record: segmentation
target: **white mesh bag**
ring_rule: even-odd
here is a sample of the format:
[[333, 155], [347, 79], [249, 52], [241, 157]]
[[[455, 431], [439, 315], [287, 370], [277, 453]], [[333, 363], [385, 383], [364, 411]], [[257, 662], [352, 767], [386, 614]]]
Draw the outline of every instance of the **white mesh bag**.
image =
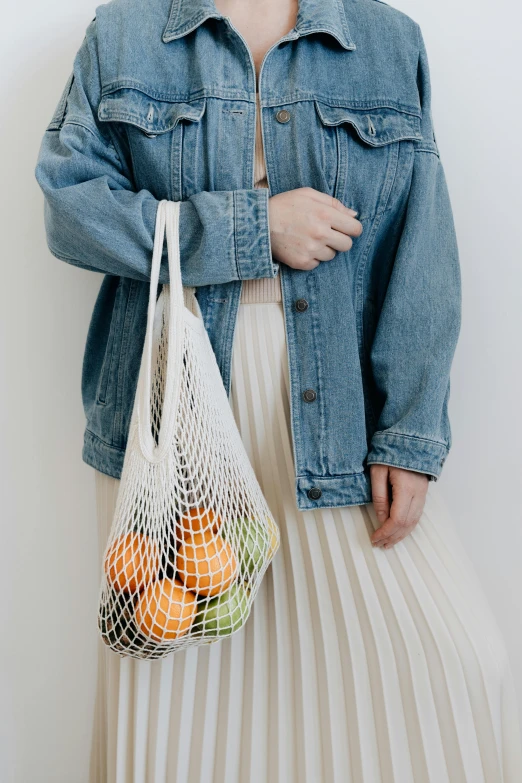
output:
[[[246, 454], [193, 290], [182, 286], [179, 253], [179, 202], [161, 200], [157, 209], [146, 335], [115, 511], [104, 555], [97, 622], [103, 641], [115, 652], [136, 658], [156, 659], [184, 647], [216, 641], [239, 630], [245, 623], [265, 572], [279, 546], [279, 532]], [[170, 282], [157, 298], [158, 281], [166, 228]]]

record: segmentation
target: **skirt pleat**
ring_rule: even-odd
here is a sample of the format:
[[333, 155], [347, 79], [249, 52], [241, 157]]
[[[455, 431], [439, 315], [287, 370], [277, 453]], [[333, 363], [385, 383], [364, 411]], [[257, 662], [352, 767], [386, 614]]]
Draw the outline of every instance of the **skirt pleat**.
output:
[[[281, 545], [266, 574], [244, 628], [214, 644], [182, 650], [160, 661], [139, 661], [115, 655], [100, 642], [96, 713], [92, 746], [91, 783], [518, 783], [522, 778], [522, 742], [513, 679], [504, 641], [476, 573], [435, 484], [430, 483], [422, 518], [409, 536], [388, 550], [372, 547], [369, 536], [378, 526], [372, 504], [299, 512], [295, 500], [289, 378], [283, 304], [279, 302], [242, 302], [238, 313], [232, 361], [231, 405], [246, 449], [281, 534]], [[100, 566], [114, 511], [119, 481], [96, 471]]]

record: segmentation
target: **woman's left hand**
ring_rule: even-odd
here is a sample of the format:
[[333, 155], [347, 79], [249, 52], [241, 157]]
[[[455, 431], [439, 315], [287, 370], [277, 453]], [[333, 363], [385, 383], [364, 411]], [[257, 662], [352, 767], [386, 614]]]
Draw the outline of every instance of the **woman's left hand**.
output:
[[380, 526], [371, 536], [371, 541], [373, 545], [389, 548], [407, 536], [413, 529], [418, 522], [423, 512], [429, 481], [426, 474], [381, 464], [370, 464], [370, 473], [373, 503]]

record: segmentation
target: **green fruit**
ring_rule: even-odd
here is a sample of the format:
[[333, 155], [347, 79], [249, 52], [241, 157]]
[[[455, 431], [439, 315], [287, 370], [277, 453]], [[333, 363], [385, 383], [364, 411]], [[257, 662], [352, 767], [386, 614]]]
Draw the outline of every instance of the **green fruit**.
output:
[[237, 535], [237, 542], [235, 545], [240, 567], [240, 573], [244, 579], [251, 580], [261, 571], [269, 557], [269, 536], [265, 527], [263, 524], [255, 520], [245, 518], [241, 520], [241, 527]]
[[207, 601], [202, 601], [201, 606], [194, 620], [193, 631], [204, 636], [224, 636], [229, 635], [240, 628], [247, 618], [249, 611], [249, 602], [248, 593], [242, 585], [235, 584], [225, 592]]

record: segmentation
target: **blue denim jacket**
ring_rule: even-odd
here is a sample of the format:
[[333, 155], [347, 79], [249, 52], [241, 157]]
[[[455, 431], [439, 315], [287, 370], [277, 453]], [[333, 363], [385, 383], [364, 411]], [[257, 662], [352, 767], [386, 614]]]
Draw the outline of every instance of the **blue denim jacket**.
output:
[[[113, 0], [97, 7], [53, 115], [44, 133], [34, 174], [44, 194], [44, 216], [49, 251], [62, 261], [104, 274], [87, 337], [81, 391], [87, 420], [82, 459], [102, 472], [120, 477], [144, 339], [155, 216], [159, 199], [180, 200], [182, 283], [194, 287], [226, 389], [230, 395], [231, 355], [242, 280], [281, 275], [291, 387], [291, 416], [297, 507], [304, 509], [371, 502], [369, 463], [383, 463], [439, 476], [452, 442], [448, 417], [449, 373], [460, 328], [461, 284], [457, 243], [447, 186], [433, 129], [427, 54], [418, 23], [380, 0], [300, 0], [296, 26], [269, 49], [262, 63], [259, 82], [263, 137], [269, 188], [254, 188], [255, 66], [244, 38], [211, 0]], [[349, 250], [307, 272], [276, 263], [270, 251], [268, 196], [305, 186], [330, 194], [357, 211], [364, 230]], [[166, 246], [159, 283], [168, 283]], [[308, 388], [317, 392], [311, 403], [302, 395]], [[304, 310], [295, 306], [303, 298], [309, 303]]]

